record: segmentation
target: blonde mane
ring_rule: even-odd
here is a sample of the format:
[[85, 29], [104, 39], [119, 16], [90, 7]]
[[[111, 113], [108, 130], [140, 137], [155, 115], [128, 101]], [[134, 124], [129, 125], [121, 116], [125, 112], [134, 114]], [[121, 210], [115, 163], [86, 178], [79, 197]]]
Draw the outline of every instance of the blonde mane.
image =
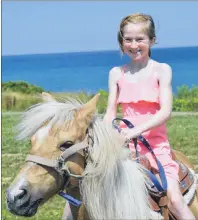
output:
[[85, 171], [85, 178], [83, 179], [80, 187], [83, 201], [91, 219], [157, 219], [162, 218], [158, 215], [156, 215], [152, 212], [148, 203], [148, 194], [145, 185], [145, 177], [141, 165], [130, 159], [131, 153], [128, 149], [124, 148], [123, 140], [118, 137], [117, 131], [115, 131], [104, 123], [100, 119], [96, 119], [92, 125], [94, 140], [94, 145], [90, 152], [92, 160], [88, 162]]
[[32, 106], [26, 111], [21, 115], [21, 119], [19, 124], [15, 128], [17, 132], [17, 139], [24, 139], [31, 138], [37, 131], [40, 128], [47, 123], [48, 123], [49, 128], [54, 126], [56, 124], [62, 124], [66, 121], [73, 119], [73, 115], [74, 111], [82, 107], [82, 103], [80, 101], [73, 99], [69, 98], [64, 100], [63, 98], [61, 102], [54, 101], [56, 100], [40, 103]]

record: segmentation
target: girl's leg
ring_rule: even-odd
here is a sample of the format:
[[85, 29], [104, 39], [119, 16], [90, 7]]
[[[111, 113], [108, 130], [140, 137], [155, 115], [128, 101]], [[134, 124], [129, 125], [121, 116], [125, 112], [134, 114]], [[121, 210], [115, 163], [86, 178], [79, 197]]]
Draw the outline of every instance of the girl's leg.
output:
[[168, 200], [168, 207], [175, 217], [179, 220], [185, 219], [186, 220], [195, 220], [195, 218], [193, 214], [185, 202], [183, 197], [180, 191], [180, 187], [178, 182], [177, 180], [167, 176], [168, 188], [167, 192]]
[[66, 202], [66, 204], [63, 212], [62, 219], [63, 220], [73, 220], [73, 218], [70, 206], [69, 202]]

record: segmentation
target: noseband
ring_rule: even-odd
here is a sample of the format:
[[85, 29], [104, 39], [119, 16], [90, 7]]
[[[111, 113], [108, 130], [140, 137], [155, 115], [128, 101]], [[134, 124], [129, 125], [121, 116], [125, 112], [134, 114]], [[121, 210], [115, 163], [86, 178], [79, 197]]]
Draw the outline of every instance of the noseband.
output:
[[82, 150], [83, 150], [85, 158], [85, 164], [87, 159], [89, 155], [88, 148], [91, 146], [93, 146], [93, 138], [90, 134], [88, 129], [87, 129], [85, 138], [84, 139], [82, 142], [75, 144], [65, 150], [56, 160], [52, 160], [47, 158], [35, 155], [28, 155], [26, 159], [26, 162], [31, 162], [41, 165], [55, 169], [64, 181], [63, 180], [64, 183], [62, 189], [64, 189], [68, 183], [68, 181], [66, 181], [66, 176], [73, 177], [78, 179], [82, 179], [84, 175], [80, 175], [72, 174], [69, 169], [66, 163], [67, 158], [79, 151]]

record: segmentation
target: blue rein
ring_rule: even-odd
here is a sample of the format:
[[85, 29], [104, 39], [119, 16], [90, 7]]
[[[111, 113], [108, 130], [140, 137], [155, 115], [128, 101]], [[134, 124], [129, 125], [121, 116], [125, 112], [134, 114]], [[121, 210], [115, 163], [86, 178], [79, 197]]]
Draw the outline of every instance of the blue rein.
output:
[[[141, 135], [135, 140], [134, 138], [134, 141], [140, 140], [147, 148], [151, 153], [155, 159], [159, 169], [159, 173], [162, 185], [160, 183], [154, 174], [150, 171], [146, 169], [145, 170], [145, 171], [148, 175], [157, 189], [161, 192], [165, 193], [167, 190], [167, 180], [165, 174], [164, 169], [160, 161], [158, 160], [151, 147], [147, 140]], [[121, 132], [121, 130], [117, 124], [116, 125], [116, 121], [120, 121], [124, 122], [127, 126], [129, 129], [134, 128], [134, 125], [128, 120], [127, 119], [115, 118], [112, 122], [113, 126], [120, 132]], [[136, 154], [136, 158], [138, 156], [137, 143], [136, 145], [137, 141], [134, 145], [135, 145]]]
[[80, 201], [74, 198], [66, 193], [62, 191], [61, 191], [57, 194], [67, 200], [69, 203], [73, 205], [78, 207], [79, 206], [82, 204], [82, 201]]

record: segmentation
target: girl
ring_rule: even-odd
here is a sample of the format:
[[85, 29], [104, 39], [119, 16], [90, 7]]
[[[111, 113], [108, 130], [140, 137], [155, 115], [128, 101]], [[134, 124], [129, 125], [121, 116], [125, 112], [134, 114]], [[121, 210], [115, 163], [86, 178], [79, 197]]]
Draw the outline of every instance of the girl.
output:
[[[170, 117], [172, 108], [172, 90], [171, 86], [172, 72], [170, 66], [164, 63], [158, 63], [150, 58], [151, 53], [150, 48], [155, 42], [155, 26], [152, 17], [148, 15], [137, 13], [125, 17], [121, 22], [118, 34], [118, 41], [122, 52], [129, 56], [131, 62], [123, 67], [114, 67], [109, 74], [109, 93], [107, 110], [104, 119], [105, 121], [110, 123], [116, 116], [117, 108], [117, 104], [121, 104], [123, 117], [131, 121], [136, 127], [132, 129], [128, 129], [125, 125], [121, 123], [122, 130], [121, 133], [128, 139], [138, 137], [141, 133], [145, 137], [153, 148], [153, 150], [157, 157], [163, 165], [167, 179], [168, 185], [167, 196], [168, 194], [168, 207], [177, 219], [196, 219], [184, 201], [180, 191], [178, 180], [178, 166], [176, 162], [172, 160], [170, 153], [170, 146], [168, 141], [165, 123]], [[157, 169], [157, 165], [151, 154], [148, 151], [145, 146], [138, 142], [138, 150], [141, 154], [145, 154], [149, 159], [153, 167]], [[133, 142], [129, 144], [130, 149], [134, 150]]]

